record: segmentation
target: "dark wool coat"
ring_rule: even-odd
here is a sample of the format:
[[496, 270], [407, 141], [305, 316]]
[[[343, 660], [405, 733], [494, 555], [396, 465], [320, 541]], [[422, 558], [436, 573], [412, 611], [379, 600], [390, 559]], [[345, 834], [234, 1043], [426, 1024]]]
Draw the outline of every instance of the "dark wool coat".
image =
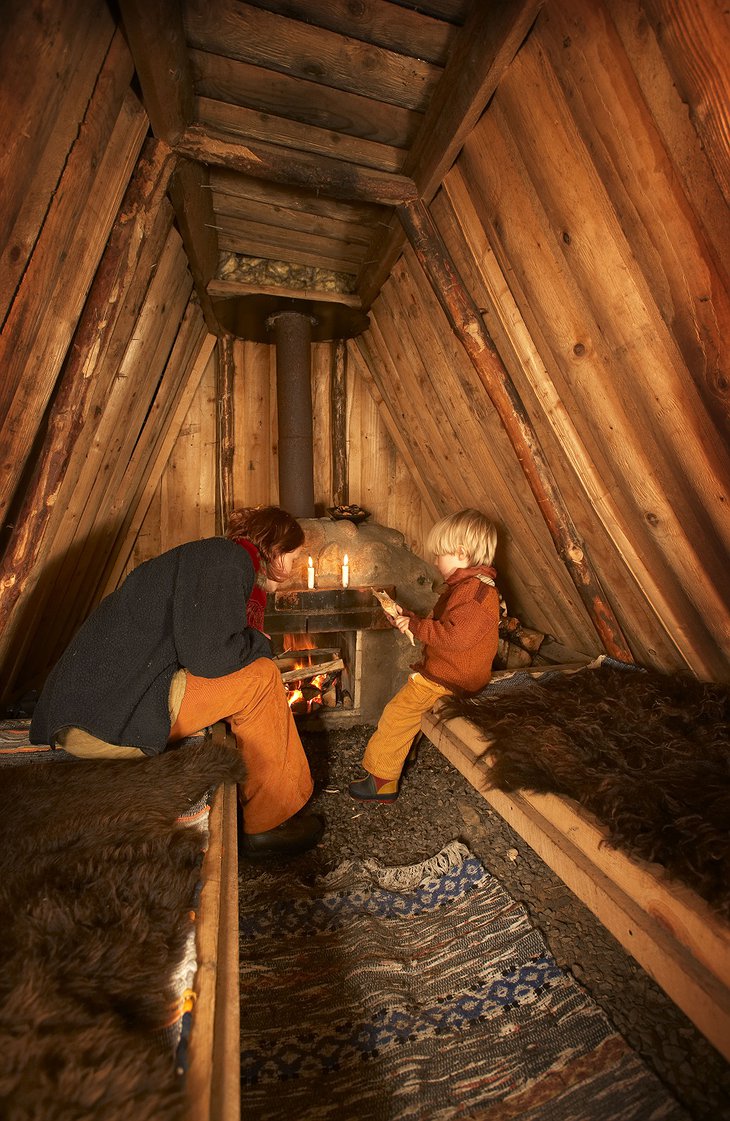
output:
[[261, 657], [271, 657], [271, 646], [264, 634], [247, 626], [246, 605], [254, 584], [254, 567], [249, 554], [236, 543], [220, 537], [184, 544], [138, 566], [115, 592], [104, 599], [82, 626], [47, 679], [33, 716], [30, 739], [34, 743], [54, 743], [60, 731], [69, 726], [80, 728], [109, 743], [138, 747], [151, 756], [164, 750], [170, 730], [168, 699], [172, 676], [182, 667], [197, 676], [215, 678], [235, 671]]

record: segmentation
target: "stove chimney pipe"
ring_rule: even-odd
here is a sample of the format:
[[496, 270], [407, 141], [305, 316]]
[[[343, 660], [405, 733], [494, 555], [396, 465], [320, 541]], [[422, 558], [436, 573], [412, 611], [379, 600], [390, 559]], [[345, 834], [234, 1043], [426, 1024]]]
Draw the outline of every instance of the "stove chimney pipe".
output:
[[297, 518], [314, 518], [313, 433], [311, 378], [311, 355], [312, 327], [318, 321], [309, 315], [296, 311], [285, 310], [270, 316], [266, 325], [273, 330], [276, 350], [278, 430], [279, 505]]

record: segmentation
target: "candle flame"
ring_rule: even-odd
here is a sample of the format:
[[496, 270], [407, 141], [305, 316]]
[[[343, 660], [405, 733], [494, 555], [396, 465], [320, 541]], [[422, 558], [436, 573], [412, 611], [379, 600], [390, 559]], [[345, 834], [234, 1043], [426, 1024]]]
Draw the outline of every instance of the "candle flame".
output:
[[348, 565], [349, 562], [348, 555], [349, 554], [345, 553], [343, 560], [344, 565]]

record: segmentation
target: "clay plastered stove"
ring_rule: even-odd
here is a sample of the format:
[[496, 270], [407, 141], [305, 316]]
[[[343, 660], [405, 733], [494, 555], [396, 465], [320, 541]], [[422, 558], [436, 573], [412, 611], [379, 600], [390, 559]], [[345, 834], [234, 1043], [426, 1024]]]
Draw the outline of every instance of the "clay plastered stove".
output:
[[[401, 604], [425, 615], [437, 598], [432, 588], [438, 572], [408, 549], [402, 533], [378, 524], [359, 525], [327, 519], [300, 519], [306, 538], [296, 570], [287, 584], [269, 596], [265, 621], [283, 677], [299, 672], [287, 659], [306, 660], [307, 651], [285, 649], [290, 645], [313, 647], [311, 657], [322, 665], [342, 660], [342, 666], [333, 697], [317, 707], [317, 723], [376, 723], [385, 704], [404, 681], [419, 651], [390, 626], [372, 590], [385, 590]], [[317, 585], [312, 590], [307, 587], [307, 557], [313, 557]], [[343, 589], [341, 581], [343, 555], [348, 554], [351, 586]], [[293, 704], [295, 714], [307, 712], [306, 698], [299, 709]]]

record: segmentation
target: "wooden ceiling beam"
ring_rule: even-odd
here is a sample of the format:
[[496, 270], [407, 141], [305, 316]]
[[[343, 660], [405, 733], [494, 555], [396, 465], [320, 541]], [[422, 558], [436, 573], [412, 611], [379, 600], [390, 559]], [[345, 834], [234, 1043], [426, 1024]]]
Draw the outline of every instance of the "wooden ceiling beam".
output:
[[155, 136], [173, 146], [193, 118], [194, 97], [180, 3], [176, 0], [119, 0], [119, 6], [126, 35], [142, 90], [144, 104]]
[[501, 78], [525, 39], [545, 0], [500, 0], [489, 4], [475, 3], [470, 16], [456, 40], [447, 65], [426, 111], [423, 122], [406, 161], [405, 170], [415, 181], [421, 197], [428, 205], [495, 91]]
[[219, 245], [211, 192], [208, 188], [208, 169], [202, 164], [179, 158], [171, 181], [169, 192], [196, 291], [208, 330], [215, 335], [220, 335], [222, 330], [214, 311], [207, 289], [208, 283], [217, 272], [219, 253]]
[[[119, 0], [122, 20], [142, 90], [144, 104], [154, 136], [173, 146], [194, 118], [194, 92], [180, 4], [175, 0], [155, 0], [154, 4], [141, 0]], [[222, 332], [206, 289], [207, 283], [216, 272], [219, 250], [209, 191], [204, 189], [207, 184], [207, 169], [180, 159], [170, 186], [170, 195], [194, 284], [208, 330], [217, 335]]]
[[[424, 203], [430, 202], [495, 91], [501, 78], [523, 42], [539, 12], [544, 0], [500, 0], [491, 4], [474, 3], [469, 17], [456, 38], [446, 67], [431, 100], [404, 167], [404, 173], [412, 177]], [[365, 259], [369, 261], [358, 278], [357, 287], [365, 308], [370, 307], [400, 254], [405, 238], [401, 225], [393, 215], [386, 236], [380, 231], [373, 240], [372, 250]]]
[[357, 166], [338, 160], [289, 150], [265, 143], [244, 146], [221, 138], [194, 124], [188, 128], [174, 147], [179, 155], [210, 164], [230, 168], [256, 178], [305, 189], [315, 194], [320, 193], [331, 197], [393, 206], [414, 200], [417, 194], [415, 183], [409, 177]]

